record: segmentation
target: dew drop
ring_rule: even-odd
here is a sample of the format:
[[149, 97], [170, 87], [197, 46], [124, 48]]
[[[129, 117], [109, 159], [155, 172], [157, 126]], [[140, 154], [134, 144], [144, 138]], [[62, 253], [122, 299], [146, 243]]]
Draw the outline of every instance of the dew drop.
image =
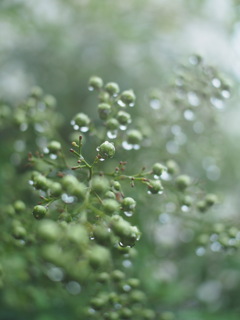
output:
[[73, 295], [78, 295], [81, 291], [81, 287], [79, 283], [75, 281], [71, 281], [66, 284], [66, 288], [69, 293]]
[[127, 128], [127, 126], [125, 125], [121, 125], [119, 126], [120, 130], [125, 131]]
[[64, 274], [61, 268], [60, 268], [53, 266], [54, 267], [50, 267], [47, 272], [47, 277], [48, 275], [49, 279], [55, 282], [59, 282], [59, 281], [63, 280]]
[[94, 89], [94, 87], [90, 86], [88, 86], [88, 90], [91, 91], [95, 90]]
[[29, 185], [33, 185], [34, 183], [34, 181], [32, 180], [30, 180], [28, 181]]
[[25, 132], [28, 128], [28, 124], [26, 123], [22, 123], [20, 126], [20, 131]]
[[194, 92], [189, 92], [187, 95], [189, 104], [192, 106], [197, 107], [195, 106], [199, 106], [200, 102], [200, 100], [196, 93]]
[[184, 111], [184, 118], [189, 121], [193, 121], [195, 119], [195, 115], [193, 111], [188, 109]]
[[150, 102], [150, 107], [155, 110], [156, 110], [160, 109], [161, 105], [160, 101], [157, 99], [151, 99]]
[[123, 107], [127, 106], [126, 105], [120, 98], [117, 102], [119, 106]]
[[126, 268], [130, 268], [132, 266], [132, 262], [130, 260], [126, 259], [127, 260], [123, 260], [122, 265]]
[[123, 141], [122, 144], [123, 149], [128, 150], [132, 150], [133, 149], [133, 145], [129, 144], [127, 141]]
[[124, 211], [125, 216], [130, 217], [133, 215], [133, 211]]
[[63, 202], [68, 203], [73, 203], [74, 201], [74, 197], [73, 196], [69, 196], [69, 195], [65, 193], [63, 194], [62, 194], [61, 198]]
[[72, 119], [70, 123], [73, 127], [75, 125], [75, 121], [73, 120]]
[[222, 110], [224, 108], [224, 104], [222, 100], [216, 97], [211, 97], [210, 100], [211, 104], [217, 109]]
[[182, 207], [181, 205], [181, 210], [184, 212], [188, 212], [189, 211], [189, 207], [185, 205], [183, 205]]
[[81, 132], [83, 132], [84, 133], [89, 131], [89, 127], [85, 126], [83, 126], [79, 128]]
[[58, 158], [59, 157], [55, 154], [50, 154], [50, 159], [54, 160]]
[[203, 247], [198, 247], [195, 252], [197, 256], [201, 256], [205, 255], [206, 249]]
[[212, 79], [212, 85], [216, 88], [220, 88], [221, 84], [221, 83], [220, 79], [216, 78], [213, 78], [215, 79]]
[[123, 290], [126, 292], [128, 292], [132, 289], [130, 285], [126, 284], [124, 285], [123, 286]]
[[116, 130], [110, 130], [112, 131], [107, 131], [107, 137], [110, 139], [116, 139], [117, 137], [118, 131]]
[[79, 130], [79, 126], [75, 124], [74, 126], [73, 124], [73, 129], [75, 130]]
[[129, 104], [129, 107], [134, 107], [135, 105], [135, 103], [133, 102]]
[[227, 90], [222, 90], [221, 94], [223, 98], [227, 99], [230, 98], [230, 92]]
[[36, 131], [41, 133], [45, 131], [44, 127], [40, 124], [39, 123], [35, 123], [37, 124], [34, 124], [34, 128]]

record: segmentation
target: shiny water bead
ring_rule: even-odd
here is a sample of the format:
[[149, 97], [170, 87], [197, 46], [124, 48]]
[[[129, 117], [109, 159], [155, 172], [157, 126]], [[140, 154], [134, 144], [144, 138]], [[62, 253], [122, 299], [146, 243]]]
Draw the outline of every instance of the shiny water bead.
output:
[[110, 254], [109, 250], [104, 247], [99, 245], [95, 245], [95, 246], [91, 248], [91, 250], [88, 255], [89, 261], [90, 266], [94, 269], [105, 267], [108, 265], [109, 265], [110, 259]]
[[32, 212], [34, 217], [37, 219], [41, 219], [45, 217], [47, 212], [47, 211], [46, 207], [45, 207], [41, 205], [38, 205], [33, 208], [33, 212]]

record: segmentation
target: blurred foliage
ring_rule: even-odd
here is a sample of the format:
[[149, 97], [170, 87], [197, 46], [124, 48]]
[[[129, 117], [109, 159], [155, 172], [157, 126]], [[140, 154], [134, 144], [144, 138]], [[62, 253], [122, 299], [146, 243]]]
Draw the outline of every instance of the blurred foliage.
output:
[[[108, 0], [100, 1], [93, 0], [47, 1], [36, 2], [29, 0], [1, 0], [0, 5], [0, 167], [0, 213], [2, 239], [0, 248], [1, 264], [0, 319], [36, 319], [40, 320], [73, 318], [82, 319], [84, 310], [95, 295], [107, 290], [96, 279], [98, 272], [89, 279], [84, 273], [78, 279], [75, 247], [63, 239], [57, 240], [64, 246], [65, 262], [51, 261], [52, 252], [43, 254], [44, 242], [37, 237], [39, 221], [35, 221], [31, 213], [34, 206], [40, 201], [38, 195], [27, 182], [31, 180], [30, 151], [38, 164], [36, 168], [46, 176], [47, 164], [43, 165], [39, 156], [52, 140], [61, 141], [62, 151], [69, 163], [76, 165], [68, 151], [72, 141], [77, 141], [69, 122], [79, 112], [86, 113], [99, 131], [83, 133], [83, 150], [87, 160], [93, 159], [106, 127], [105, 121], [98, 116], [96, 98], [87, 91], [89, 75], [100, 75], [106, 82], [115, 80], [122, 90], [133, 89], [137, 97], [135, 107], [131, 109], [132, 123], [128, 128], [140, 130], [143, 138], [140, 150], [125, 150], [118, 141], [116, 159], [102, 162], [102, 170], [109, 173], [122, 161], [127, 161], [125, 172], [130, 176], [145, 167], [150, 170], [155, 162], [160, 162], [169, 170], [176, 168], [175, 173], [162, 179], [165, 194], [159, 196], [147, 195], [146, 186], [137, 184], [133, 189], [129, 183], [123, 182], [124, 193], [137, 201], [137, 211], [128, 221], [139, 228], [142, 234], [141, 239], [132, 250], [131, 267], [124, 267], [122, 256], [110, 251], [117, 268], [123, 270], [127, 277], [141, 279], [140, 289], [148, 296], [144, 301], [145, 307], [157, 313], [154, 318], [163, 320], [180, 319], [238, 319], [240, 310], [238, 301], [240, 280], [238, 250], [239, 242], [239, 163], [239, 109], [238, 105], [239, 53], [239, 1], [191, 1], [141, 0], [116, 2]], [[175, 179], [182, 174], [191, 176], [191, 186], [183, 193], [176, 188]], [[217, 193], [219, 203], [206, 212], [204, 202], [208, 193]], [[68, 221], [69, 215], [59, 218], [57, 208], [53, 205], [50, 210], [53, 220], [63, 228], [62, 221]], [[64, 280], [58, 281], [53, 280], [54, 272], [65, 276]], [[65, 174], [70, 172], [63, 167], [64, 159], [58, 163]], [[195, 50], [207, 57], [203, 60], [199, 55], [191, 55]], [[50, 173], [50, 179], [57, 180]], [[108, 266], [105, 271], [112, 273]]]

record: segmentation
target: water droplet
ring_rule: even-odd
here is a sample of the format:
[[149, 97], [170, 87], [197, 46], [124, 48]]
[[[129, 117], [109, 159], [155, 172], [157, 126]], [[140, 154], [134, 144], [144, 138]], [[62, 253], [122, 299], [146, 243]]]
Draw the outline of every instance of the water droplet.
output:
[[110, 130], [112, 131], [107, 131], [107, 135], [109, 139], [116, 139], [117, 137], [118, 131], [116, 130]]
[[20, 126], [20, 131], [25, 132], [28, 128], [28, 124], [26, 123], [22, 123]]
[[210, 241], [214, 242], [215, 241], [218, 239], [218, 235], [215, 233], [210, 236]]
[[68, 203], [73, 203], [74, 201], [74, 197], [73, 196], [69, 196], [69, 195], [65, 193], [63, 194], [62, 194], [61, 198], [63, 202]]
[[220, 243], [216, 241], [217, 242], [213, 242], [210, 247], [213, 252], [219, 252], [220, 251], [222, 247]]
[[171, 175], [169, 174], [165, 171], [164, 170], [161, 176], [161, 179], [167, 181], [171, 180]]
[[222, 90], [221, 94], [223, 98], [227, 99], [230, 98], [230, 92], [227, 90]]
[[70, 123], [73, 127], [75, 125], [75, 121], [73, 120], [72, 119]]
[[220, 79], [216, 78], [213, 78], [215, 79], [212, 79], [212, 85], [216, 88], [220, 88], [221, 84], [221, 83]]
[[123, 107], [127, 106], [126, 105], [120, 98], [117, 102], [119, 106]]
[[194, 92], [189, 92], [187, 95], [189, 104], [192, 106], [197, 107], [195, 106], [199, 106], [200, 102], [200, 100], [196, 93]]
[[35, 123], [34, 126], [34, 128], [36, 131], [41, 133], [45, 131], [44, 127], [40, 124], [39, 123]]
[[189, 207], [185, 205], [183, 205], [182, 207], [181, 205], [181, 210], [184, 212], [188, 212], [189, 211]]
[[122, 144], [123, 149], [128, 150], [132, 150], [133, 149], [133, 145], [129, 144], [127, 141], [123, 141]]
[[105, 158], [100, 158], [98, 159], [102, 162], [105, 161]]
[[91, 91], [95, 90], [94, 89], [94, 87], [90, 86], [88, 86], [88, 90]]
[[75, 124], [73, 127], [74, 130], [79, 130], [79, 126]]
[[50, 154], [50, 159], [54, 160], [58, 158], [59, 157], [55, 154]]
[[29, 185], [33, 185], [34, 183], [34, 181], [32, 180], [30, 180], [28, 181]]
[[119, 126], [120, 130], [125, 131], [127, 128], [127, 126], [125, 125], [121, 125]]
[[135, 103], [133, 102], [129, 104], [129, 107], [134, 107], [135, 105]]
[[83, 126], [79, 128], [80, 131], [84, 133], [89, 131], [89, 127], [85, 126]]
[[196, 252], [197, 257], [198, 256], [202, 256], [205, 255], [206, 251], [207, 250], [203, 247], [198, 247], [195, 252]]
[[211, 104], [216, 108], [220, 110], [222, 110], [224, 108], [224, 104], [222, 100], [216, 97], [211, 97], [210, 100]]
[[159, 191], [158, 193], [159, 195], [163, 194], [163, 191]]
[[57, 282], [62, 281], [64, 277], [64, 274], [61, 268], [53, 266], [54, 267], [50, 267], [47, 271], [47, 276], [48, 276], [50, 280]]
[[157, 99], [151, 99], [150, 102], [150, 107], [155, 110], [156, 110], [160, 109], [161, 105], [160, 101]]
[[189, 121], [193, 121], [195, 119], [195, 115], [193, 111], [188, 109], [184, 111], [184, 118]]
[[200, 64], [201, 60], [201, 57], [197, 55], [193, 55], [189, 57], [189, 63], [194, 66], [198, 66], [196, 65]]
[[125, 216], [130, 217], [133, 215], [133, 211], [124, 211]]
[[75, 281], [71, 281], [66, 284], [66, 288], [69, 293], [73, 295], [78, 295], [81, 291], [81, 287], [79, 283]]
[[43, 147], [43, 152], [47, 154], [49, 153], [49, 150], [46, 146], [44, 149]]
[[132, 262], [130, 260], [126, 259], [127, 260], [123, 260], [122, 265], [126, 268], [130, 268], [132, 266]]
[[132, 289], [130, 285], [126, 284], [124, 285], [123, 286], [123, 290], [126, 292], [128, 292]]

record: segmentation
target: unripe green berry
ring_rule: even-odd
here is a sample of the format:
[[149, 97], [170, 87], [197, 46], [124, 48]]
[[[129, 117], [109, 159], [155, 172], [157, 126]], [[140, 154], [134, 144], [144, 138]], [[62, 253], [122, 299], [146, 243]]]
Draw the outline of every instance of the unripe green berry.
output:
[[112, 181], [112, 185], [114, 190], [116, 191], [120, 191], [121, 189], [121, 184], [117, 181]]
[[191, 183], [191, 178], [189, 176], [185, 175], [181, 175], [177, 177], [175, 183], [176, 181], [176, 185], [178, 189], [182, 191], [186, 189]]
[[108, 179], [104, 178], [106, 177], [95, 176], [92, 180], [91, 187], [92, 191], [96, 192], [98, 194], [102, 194], [106, 192], [109, 188], [109, 184]]
[[116, 200], [112, 199], [104, 199], [103, 202], [103, 207], [105, 212], [109, 214], [113, 214], [113, 213], [118, 211], [120, 207], [119, 203]]
[[161, 318], [159, 319], [164, 320], [174, 320], [175, 318], [174, 314], [172, 312], [166, 311], [167, 312], [163, 312], [161, 315]]
[[98, 96], [99, 101], [105, 103], [105, 102], [108, 103], [110, 99], [110, 95], [106, 92], [105, 91], [101, 91]]
[[117, 119], [113, 118], [109, 119], [108, 119], [106, 123], [106, 128], [109, 130], [117, 130], [119, 127], [119, 123]]
[[208, 206], [212, 206], [218, 202], [218, 199], [216, 195], [214, 194], [207, 194], [205, 198], [205, 201]]
[[110, 95], [115, 96], [119, 93], [120, 90], [118, 84], [114, 82], [110, 82], [105, 85], [105, 89]]
[[154, 311], [150, 309], [145, 309], [142, 311], [142, 315], [145, 320], [150, 320], [155, 319], [156, 315]]
[[90, 89], [99, 89], [103, 87], [103, 81], [100, 77], [94, 76], [93, 76], [89, 79], [89, 83], [88, 84]]
[[128, 105], [134, 104], [136, 99], [136, 97], [133, 91], [134, 90], [126, 90], [122, 92], [121, 97], [122, 102]]
[[163, 187], [160, 181], [161, 180], [151, 180], [149, 186], [148, 184], [148, 189], [150, 193], [155, 194], [157, 194], [163, 191]]
[[121, 315], [123, 318], [124, 319], [130, 319], [132, 317], [132, 313], [131, 309], [127, 308], [122, 308], [120, 311]]
[[201, 200], [202, 201], [198, 201], [196, 205], [197, 209], [201, 212], [205, 212], [207, 209], [207, 205], [205, 201]]
[[74, 185], [74, 187], [71, 191], [70, 194], [77, 197], [79, 199], [84, 199], [86, 194], [86, 187], [83, 183], [79, 182], [78, 183], [75, 187]]
[[61, 150], [61, 143], [57, 141], [51, 141], [48, 145], [47, 147], [50, 153], [56, 154], [57, 153]]
[[90, 123], [90, 119], [89, 118], [86, 114], [82, 113], [78, 113], [74, 118], [73, 121], [74, 119], [75, 124], [79, 126], [80, 127], [88, 127]]
[[168, 173], [171, 174], [176, 174], [179, 170], [179, 168], [177, 164], [174, 160], [168, 160], [166, 164]]
[[116, 282], [122, 281], [125, 277], [125, 275], [122, 271], [118, 270], [114, 270], [111, 275], [112, 280]]
[[160, 163], [155, 163], [153, 166], [152, 170], [154, 175], [160, 176], [166, 168]]
[[60, 183], [56, 182], [52, 182], [51, 184], [50, 182], [49, 189], [51, 196], [57, 197], [61, 195], [62, 191], [62, 187]]
[[39, 98], [42, 96], [43, 92], [42, 88], [41, 88], [37, 86], [36, 86], [32, 88], [31, 91], [31, 96], [33, 96], [33, 97], [38, 99]]
[[106, 141], [100, 145], [97, 149], [97, 150], [102, 158], [104, 159], [111, 158], [113, 157], [115, 153], [115, 149], [114, 144], [107, 141]]
[[108, 191], [107, 193], [106, 191], [105, 198], [116, 199], [116, 198], [115, 194], [111, 191]]
[[140, 131], [134, 129], [127, 131], [127, 142], [132, 145], [138, 145], [142, 140], [142, 135]]
[[54, 97], [51, 95], [46, 95], [44, 98], [44, 102], [46, 106], [52, 108], [56, 106], [56, 101], [55, 97]]
[[37, 231], [38, 235], [44, 240], [51, 241], [55, 241], [59, 238], [61, 231], [58, 224], [55, 222], [51, 220], [47, 220], [47, 219], [40, 222], [39, 223]]
[[78, 224], [74, 225], [75, 224], [71, 225], [72, 224], [68, 225], [67, 233], [66, 235], [67, 239], [79, 245], [79, 248], [83, 248], [88, 244], [89, 240], [88, 234], [85, 228], [82, 226]]
[[23, 226], [19, 225], [15, 225], [17, 226], [14, 226], [13, 231], [13, 236], [17, 239], [21, 239], [25, 238], [26, 234], [26, 230]]
[[75, 187], [78, 183], [79, 182], [77, 178], [75, 176], [71, 175], [66, 175], [62, 178], [61, 182], [64, 189], [64, 190], [68, 191]]
[[124, 111], [119, 111], [117, 115], [117, 119], [121, 125], [126, 125], [130, 123], [131, 122], [131, 118], [130, 114]]
[[45, 217], [47, 211], [46, 207], [42, 206], [43, 205], [38, 205], [34, 207], [33, 210], [33, 216], [37, 219], [41, 219]]
[[135, 209], [136, 205], [136, 201], [132, 198], [130, 197], [126, 197], [126, 199], [125, 197], [121, 203], [123, 211], [124, 210], [129, 211], [130, 209], [130, 211]]
[[128, 285], [132, 288], [136, 288], [139, 287], [140, 283], [140, 280], [136, 278], [131, 278], [127, 281]]
[[93, 230], [93, 235], [95, 239], [98, 243], [102, 245], [106, 245], [110, 244], [110, 233], [106, 227], [100, 226], [95, 226]]
[[103, 272], [99, 274], [97, 278], [97, 281], [101, 283], [106, 283], [109, 279], [109, 274], [107, 272]]
[[109, 250], [104, 247], [97, 245], [93, 247], [89, 253], [89, 263], [90, 265], [93, 269], [97, 269], [105, 266], [109, 264], [110, 259], [110, 255]]
[[98, 105], [98, 111], [100, 119], [105, 120], [107, 119], [109, 114], [110, 114], [111, 110], [111, 106], [109, 104], [105, 103], [102, 103]]
[[33, 184], [35, 188], [39, 190], [39, 189], [44, 190], [44, 191], [48, 189], [49, 184], [49, 180], [44, 176], [40, 174], [38, 174], [34, 176], [33, 180], [34, 184]]
[[135, 302], [141, 302], [146, 300], [146, 296], [142, 291], [138, 290], [133, 290], [130, 294], [130, 301]]
[[24, 202], [20, 200], [17, 200], [13, 205], [16, 213], [18, 213], [23, 212], [26, 208], [26, 206]]

